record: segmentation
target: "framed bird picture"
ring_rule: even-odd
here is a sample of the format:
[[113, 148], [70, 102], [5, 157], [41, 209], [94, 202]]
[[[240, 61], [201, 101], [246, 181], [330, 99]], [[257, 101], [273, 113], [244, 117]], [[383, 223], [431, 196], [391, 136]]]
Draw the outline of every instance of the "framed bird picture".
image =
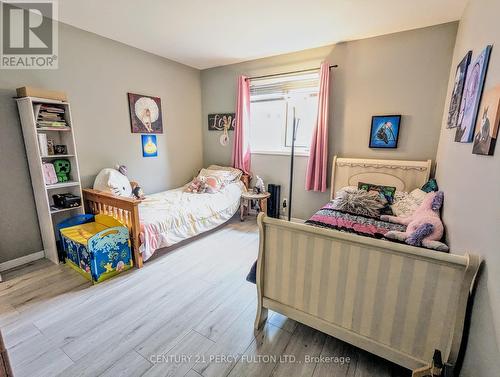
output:
[[137, 133], [162, 134], [163, 132], [162, 114], [161, 105], [161, 100], [159, 97], [155, 97], [131, 93], [128, 93], [129, 110], [130, 114], [131, 128], [131, 133]]
[[401, 119], [401, 115], [385, 115], [381, 116], [373, 116], [371, 126], [369, 144], [369, 148], [384, 148], [393, 149], [397, 148], [398, 144], [399, 135]]

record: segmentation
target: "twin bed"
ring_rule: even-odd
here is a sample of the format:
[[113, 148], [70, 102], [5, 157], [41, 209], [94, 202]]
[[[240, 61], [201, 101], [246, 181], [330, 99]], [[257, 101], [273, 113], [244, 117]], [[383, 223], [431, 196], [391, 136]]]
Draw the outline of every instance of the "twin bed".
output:
[[212, 229], [226, 222], [236, 213], [239, 207], [241, 194], [246, 189], [245, 185], [248, 181], [248, 177], [243, 175], [240, 179], [226, 183], [222, 189], [215, 193], [190, 193], [183, 187], [150, 195], [144, 200], [139, 200], [117, 196], [91, 189], [83, 189], [86, 212], [94, 214], [106, 214], [117, 218], [129, 228], [135, 265], [140, 269], [144, 262], [152, 256], [156, 250], [171, 246], [177, 243]]
[[[254, 328], [259, 329], [266, 320], [268, 309], [272, 310], [412, 370], [429, 364], [436, 349], [441, 351], [444, 362], [455, 365], [461, 344], [467, 303], [480, 262], [478, 255], [467, 254], [461, 255], [449, 254], [346, 232], [270, 218], [260, 213], [258, 220], [260, 240], [256, 279], [258, 295], [258, 309]], [[425, 184], [430, 177], [431, 161], [405, 161], [335, 158], [332, 167], [332, 195], [341, 188], [364, 182], [396, 187], [400, 191], [410, 191]]]
[[[441, 351], [444, 362], [455, 364], [461, 344], [467, 303], [480, 263], [480, 257], [470, 254], [458, 255], [444, 253], [345, 232], [270, 218], [261, 213], [258, 218], [260, 239], [256, 278], [258, 298], [258, 306], [255, 329], [261, 328], [270, 309], [410, 369], [421, 367], [429, 363], [436, 348]], [[227, 221], [237, 210], [244, 185], [240, 182], [234, 182], [218, 194], [189, 194], [179, 189], [151, 195], [146, 202], [116, 197], [89, 189], [83, 191], [87, 212], [108, 214], [119, 219], [129, 227], [133, 246], [134, 258], [137, 268], [156, 250], [213, 228]], [[432, 161], [407, 161], [350, 159], [334, 157], [332, 169], [332, 196], [340, 188], [365, 182], [396, 187], [399, 191], [408, 191], [421, 186], [429, 179]]]

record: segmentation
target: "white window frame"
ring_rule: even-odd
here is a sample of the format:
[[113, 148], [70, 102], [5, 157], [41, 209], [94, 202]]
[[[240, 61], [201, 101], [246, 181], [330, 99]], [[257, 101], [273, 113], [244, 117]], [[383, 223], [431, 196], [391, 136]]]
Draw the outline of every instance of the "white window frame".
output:
[[[270, 97], [267, 101], [280, 100], [286, 100], [285, 119], [285, 128], [283, 137], [281, 150], [265, 150], [253, 149], [251, 140], [250, 139], [251, 154], [260, 155], [269, 155], [290, 156], [291, 152], [291, 146], [287, 146], [287, 132], [289, 132], [291, 126], [289, 123], [291, 115], [290, 103], [290, 99], [293, 98], [293, 92], [288, 91], [280, 95], [278, 93], [275, 98]], [[296, 144], [294, 154], [296, 156], [308, 157], [310, 153], [310, 146], [297, 146]], [[319, 88], [319, 70], [318, 73], [318, 86], [310, 90], [311, 95], [318, 96]], [[250, 99], [251, 104], [256, 102], [265, 101], [265, 99], [256, 100], [251, 98], [258, 96], [251, 94]], [[283, 79], [290, 75], [277, 76], [275, 80], [282, 78]], [[252, 83], [258, 86], [258, 82], [257, 80]], [[307, 93], [309, 90], [305, 88], [303, 90]], [[252, 110], [249, 115], [252, 116]]]

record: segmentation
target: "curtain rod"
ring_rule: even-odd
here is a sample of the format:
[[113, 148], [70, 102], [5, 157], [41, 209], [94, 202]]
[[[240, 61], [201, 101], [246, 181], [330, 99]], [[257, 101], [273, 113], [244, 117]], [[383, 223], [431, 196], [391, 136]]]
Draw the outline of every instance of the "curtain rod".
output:
[[[319, 70], [319, 66], [318, 68], [314, 68], [301, 70], [292, 71], [288, 72], [280, 73], [265, 75], [259, 76], [249, 77], [245, 80], [259, 79], [272, 77], [284, 75], [289, 74], [301, 73], [308, 72], [316, 70]], [[339, 65], [330, 65], [329, 67], [330, 69], [339, 67], [337, 66]]]

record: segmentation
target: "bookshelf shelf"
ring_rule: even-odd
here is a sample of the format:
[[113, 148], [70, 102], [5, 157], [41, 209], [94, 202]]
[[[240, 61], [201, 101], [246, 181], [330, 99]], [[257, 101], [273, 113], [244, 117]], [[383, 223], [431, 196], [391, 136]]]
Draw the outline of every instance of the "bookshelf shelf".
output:
[[[52, 209], [53, 203], [52, 195], [68, 192], [74, 195], [82, 196], [80, 176], [70, 106], [68, 102], [31, 97], [15, 98], [18, 106], [33, 190], [45, 257], [55, 263], [59, 263], [59, 254], [57, 248], [58, 235], [55, 231], [57, 223], [74, 214], [83, 213], [83, 207]], [[43, 164], [57, 158], [69, 158], [71, 165], [70, 181], [48, 185], [44, 183]], [[56, 112], [68, 126], [62, 127], [37, 127], [40, 110], [45, 111], [43, 106], [56, 107], [63, 111]], [[42, 156], [39, 145], [40, 132], [53, 132], [48, 134], [55, 144], [62, 144], [67, 146], [68, 155], [46, 155]]]
[[62, 132], [67, 131], [71, 131], [71, 127], [39, 127], [35, 130], [37, 130], [37, 132], [51, 131], [60, 131]]
[[56, 159], [63, 158], [68, 158], [75, 157], [75, 155], [73, 154], [66, 154], [64, 155], [60, 154], [62, 155], [57, 155], [41, 156], [42, 160]]
[[46, 189], [49, 190], [57, 189], [62, 188], [68, 187], [79, 186], [80, 184], [80, 182], [76, 181], [67, 181], [69, 182], [58, 183], [50, 185], [46, 185]]
[[81, 210], [82, 208], [82, 206], [77, 206], [79, 207], [64, 208], [56, 209], [58, 210], [51, 209], [51, 213], [52, 215], [64, 212], [75, 210]]

